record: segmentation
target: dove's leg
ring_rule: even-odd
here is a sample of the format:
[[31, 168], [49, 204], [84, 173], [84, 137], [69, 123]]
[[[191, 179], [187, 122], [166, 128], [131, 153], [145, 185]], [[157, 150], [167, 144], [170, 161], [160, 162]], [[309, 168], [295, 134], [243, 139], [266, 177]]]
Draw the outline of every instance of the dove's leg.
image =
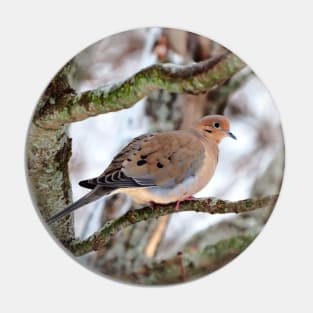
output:
[[176, 202], [175, 211], [178, 211], [180, 206], [180, 202], [182, 202], [180, 200]]
[[181, 200], [179, 200], [176, 202], [175, 211], [178, 211], [180, 207], [180, 203], [184, 201], [188, 201], [196, 199], [192, 196], [187, 196], [189, 197], [184, 198]]

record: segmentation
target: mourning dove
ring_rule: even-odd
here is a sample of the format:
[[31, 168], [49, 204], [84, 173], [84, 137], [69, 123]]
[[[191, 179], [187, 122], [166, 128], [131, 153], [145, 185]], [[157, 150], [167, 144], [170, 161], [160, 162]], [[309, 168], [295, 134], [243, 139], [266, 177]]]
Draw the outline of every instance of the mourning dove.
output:
[[237, 139], [230, 131], [230, 122], [226, 117], [219, 115], [212, 115], [202, 118], [192, 129], [145, 134], [134, 139], [114, 157], [113, 161], [101, 175], [95, 178], [81, 181], [78, 185], [92, 190], [90, 192], [49, 219], [47, 223], [52, 223], [62, 217], [67, 215], [80, 207], [98, 199], [104, 195], [122, 192], [128, 194], [136, 203], [155, 203], [164, 204], [174, 202], [179, 202], [187, 199], [207, 185], [214, 173], [217, 165], [219, 152], [218, 145], [222, 139], [228, 136]]

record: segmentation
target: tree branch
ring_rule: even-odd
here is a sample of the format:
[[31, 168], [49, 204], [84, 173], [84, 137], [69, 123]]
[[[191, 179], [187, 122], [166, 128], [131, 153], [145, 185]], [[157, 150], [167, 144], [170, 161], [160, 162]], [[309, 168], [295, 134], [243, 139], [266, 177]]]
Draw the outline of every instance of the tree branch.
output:
[[65, 94], [46, 102], [36, 113], [34, 121], [39, 127], [50, 129], [55, 129], [67, 123], [84, 120], [84, 119], [101, 114], [128, 108], [150, 93], [155, 90], [163, 89], [175, 93], [184, 93], [197, 94], [205, 92], [216, 86], [220, 85], [246, 65], [236, 56], [231, 53], [227, 53], [201, 62], [183, 66], [171, 64], [156, 64], [144, 69], [125, 81], [120, 83], [77, 94], [70, 90]]
[[[251, 235], [239, 236], [222, 240], [212, 245], [207, 245], [199, 251], [198, 250], [190, 252], [180, 252], [175, 256], [169, 259], [160, 261], [155, 261], [150, 264], [145, 264], [135, 272], [125, 273], [115, 275], [115, 278], [124, 281], [145, 285], [166, 285], [190, 281], [208, 274], [220, 268], [224, 265], [228, 263], [242, 252], [255, 238], [257, 234]], [[106, 273], [106, 269], [104, 269], [103, 273]]]
[[[59, 208], [69, 205], [72, 201], [71, 187], [68, 172], [68, 162], [71, 156], [71, 139], [67, 137], [66, 132], [67, 125], [51, 130], [40, 128], [32, 121], [29, 127], [26, 146], [27, 164], [27, 174], [29, 185], [35, 206], [36, 206], [45, 220], [50, 216], [58, 212]], [[50, 83], [41, 97], [36, 109], [39, 110], [48, 103], [53, 103], [54, 99], [70, 92], [74, 92], [70, 87], [67, 80], [67, 74], [71, 67], [72, 63], [70, 60], [57, 74]], [[74, 220], [71, 214], [62, 221], [59, 221], [51, 225], [51, 230], [59, 240], [66, 242], [74, 239]]]
[[68, 247], [75, 256], [79, 256], [101, 249], [109, 242], [110, 238], [120, 230], [128, 226], [139, 222], [145, 220], [162, 216], [173, 213], [185, 211], [190, 211], [203, 212], [212, 214], [219, 213], [243, 213], [257, 209], [275, 205], [278, 197], [277, 194], [259, 199], [247, 199], [234, 202], [212, 198], [188, 201], [182, 202], [178, 211], [173, 203], [164, 205], [155, 204], [154, 208], [146, 207], [142, 209], [129, 211], [121, 217], [113, 221], [106, 223], [103, 228], [86, 239], [81, 241], [75, 240], [70, 243]]

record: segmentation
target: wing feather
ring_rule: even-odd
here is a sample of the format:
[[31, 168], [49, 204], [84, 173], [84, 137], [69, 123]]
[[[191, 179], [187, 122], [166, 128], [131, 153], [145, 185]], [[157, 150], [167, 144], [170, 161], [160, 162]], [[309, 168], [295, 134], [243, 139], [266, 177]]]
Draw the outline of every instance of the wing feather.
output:
[[105, 186], [113, 189], [139, 187], [150, 187], [155, 186], [166, 187], [170, 187], [181, 182], [187, 177], [195, 175], [201, 166], [204, 159], [205, 151], [202, 143], [196, 136], [187, 131], [171, 131], [173, 132], [147, 134], [138, 137], [132, 140], [120, 153], [116, 155], [107, 169], [98, 177], [80, 182], [81, 187], [93, 188], [96, 186]]

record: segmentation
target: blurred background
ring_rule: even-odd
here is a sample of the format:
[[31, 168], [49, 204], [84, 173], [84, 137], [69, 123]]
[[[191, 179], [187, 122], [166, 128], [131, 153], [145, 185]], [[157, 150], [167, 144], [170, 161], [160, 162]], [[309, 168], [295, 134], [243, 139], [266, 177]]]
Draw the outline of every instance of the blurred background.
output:
[[[154, 92], [131, 108], [91, 118], [81, 122], [72, 123], [69, 128], [69, 135], [72, 139], [73, 151], [69, 166], [74, 201], [85, 194], [87, 190], [77, 185], [80, 180], [97, 176], [108, 166], [114, 156], [133, 138], [144, 133], [187, 128], [204, 115], [213, 114], [225, 114], [231, 121], [231, 131], [238, 137], [237, 141], [225, 139], [220, 145], [220, 154], [219, 163], [214, 177], [206, 187], [194, 197], [215, 197], [227, 200], [238, 200], [253, 197], [259, 197], [279, 193], [283, 175], [284, 163], [284, 145], [279, 114], [268, 91], [250, 68], [246, 67], [219, 87], [200, 95], [179, 95], [161, 91]], [[140, 282], [137, 274], [148, 264], [175, 257], [179, 251], [186, 252], [196, 265], [199, 251], [222, 240], [242, 235], [256, 235], [261, 231], [271, 213], [270, 209], [261, 209], [250, 213], [214, 215], [192, 212], [183, 212], [153, 220], [141, 222], [119, 232], [103, 250], [80, 257], [79, 261], [98, 271], [116, 278]], [[150, 28], [130, 31], [118, 34], [102, 40], [87, 48], [75, 57], [70, 78], [71, 85], [79, 92], [99, 87], [126, 79], [141, 69], [155, 63], [169, 62], [179, 64], [188, 64], [201, 61], [225, 52], [226, 48], [213, 41], [189, 32], [171, 29]], [[130, 209], [139, 208], [125, 194], [118, 194], [95, 202], [75, 212], [75, 232], [77, 237], [85, 238], [97, 230], [108, 220], [115, 219]]]

